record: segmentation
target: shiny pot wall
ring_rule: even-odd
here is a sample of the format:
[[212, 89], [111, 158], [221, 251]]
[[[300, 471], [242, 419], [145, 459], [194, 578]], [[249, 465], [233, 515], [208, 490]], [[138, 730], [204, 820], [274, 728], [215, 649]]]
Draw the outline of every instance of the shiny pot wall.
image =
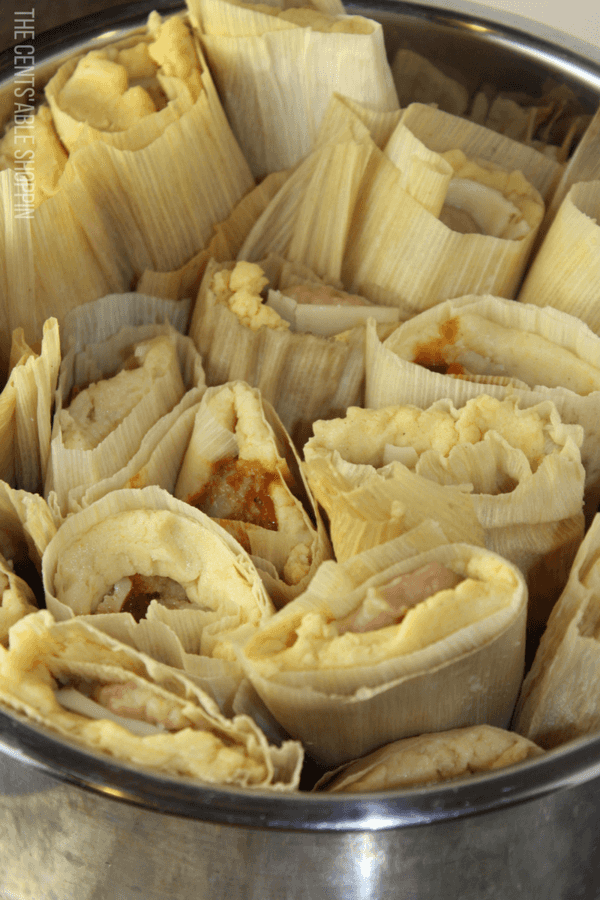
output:
[[[182, 780], [154, 777], [78, 749], [15, 716], [0, 712], [0, 897], [5, 900], [226, 900], [241, 897], [257, 900], [511, 900], [534, 897], [546, 900], [586, 900], [600, 896], [600, 737], [581, 740], [514, 768], [438, 787], [368, 795], [277, 795], [251, 791], [203, 788]], [[592, 112], [600, 96], [600, 68], [591, 49], [580, 56], [524, 32], [524, 23], [495, 25], [466, 12], [452, 13], [423, 6], [379, 2], [369, 7], [347, 4], [350, 11], [375, 16], [384, 23], [390, 54], [405, 45], [508, 89], [539, 89], [548, 75], [571, 85]], [[35, 53], [40, 84], [70, 53], [117, 38], [142, 25], [149, 9], [174, 10], [182, 4], [139, 2], [41, 36]], [[10, 114], [12, 54], [0, 57], [0, 116]]]

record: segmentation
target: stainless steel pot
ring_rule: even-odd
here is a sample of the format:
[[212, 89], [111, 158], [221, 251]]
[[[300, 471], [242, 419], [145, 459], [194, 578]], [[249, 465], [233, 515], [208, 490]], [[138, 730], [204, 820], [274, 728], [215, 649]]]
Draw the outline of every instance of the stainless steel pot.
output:
[[[4, 900], [183, 900], [288, 900], [509, 900], [540, 897], [544, 900], [589, 900], [600, 896], [600, 736], [579, 740], [519, 766], [437, 787], [376, 794], [331, 796], [301, 793], [288, 797], [253, 791], [204, 788], [182, 780], [154, 777], [77, 748], [15, 715], [0, 712], [0, 897]], [[382, 0], [367, 7], [350, 2], [349, 10], [377, 17], [384, 23], [390, 53], [407, 45], [502, 87], [535, 90], [549, 74], [574, 88], [592, 112], [600, 97], [599, 51], [553, 32], [554, 44], [525, 31], [524, 21], [502, 16], [500, 25], [477, 18], [474, 5], [456, 0], [457, 12]], [[38, 42], [36, 64], [41, 83], [70, 53], [114, 39], [143, 24], [151, 7], [166, 11], [182, 7], [179, 2], [137, 2], [44, 34]], [[0, 56], [0, 97], [9, 97], [12, 53]]]

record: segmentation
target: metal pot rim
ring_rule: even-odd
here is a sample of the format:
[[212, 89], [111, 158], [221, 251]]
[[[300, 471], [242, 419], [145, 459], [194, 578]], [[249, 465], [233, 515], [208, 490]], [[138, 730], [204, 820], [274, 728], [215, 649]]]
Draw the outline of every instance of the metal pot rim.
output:
[[0, 710], [0, 752], [52, 778], [146, 809], [216, 824], [282, 830], [317, 831], [379, 831], [425, 825], [493, 811], [544, 796], [557, 790], [575, 786], [600, 776], [600, 735], [578, 739], [521, 764], [487, 773], [429, 786], [364, 794], [288, 793], [197, 784], [190, 779], [162, 776], [104, 756], [67, 741], [20, 715]]
[[[431, 786], [366, 794], [280, 793], [198, 785], [190, 780], [158, 776], [74, 745], [20, 715], [0, 710], [0, 757], [6, 755], [53, 778], [149, 810], [217, 824], [293, 831], [378, 831], [424, 825], [492, 811], [537, 798], [600, 777], [600, 735], [578, 739], [534, 759], [509, 768]], [[454, 30], [476, 29], [487, 41], [518, 51], [530, 60], [542, 59], [559, 73], [576, 80], [600, 97], [600, 50], [554, 30], [540, 27], [518, 16], [498, 12], [495, 22], [481, 15], [482, 8], [463, 0], [455, 0], [460, 10], [451, 10], [399, 0], [380, 0], [373, 8], [353, 1], [346, 3], [349, 12], [374, 16], [384, 23], [404, 15], [434, 21]], [[55, 66], [73, 53], [117, 39], [142, 26], [152, 8], [164, 14], [183, 10], [184, 4], [178, 0], [137, 0], [47, 31], [36, 38], [36, 69], [42, 61], [45, 68]], [[13, 49], [0, 53], [0, 87], [12, 79]]]

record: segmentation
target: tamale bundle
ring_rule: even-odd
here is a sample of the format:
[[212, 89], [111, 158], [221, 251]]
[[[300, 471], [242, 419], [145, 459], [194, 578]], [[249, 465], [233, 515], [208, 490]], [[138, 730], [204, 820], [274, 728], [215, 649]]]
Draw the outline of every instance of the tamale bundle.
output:
[[[522, 679], [527, 588], [518, 569], [490, 551], [464, 544], [443, 544], [414, 556], [400, 538], [354, 557], [343, 564], [324, 562], [305, 593], [291, 602], [262, 626], [242, 648], [241, 661], [258, 694], [285, 729], [305, 744], [317, 760], [329, 765], [344, 763], [387, 743], [411, 735], [485, 723], [507, 727]], [[396, 548], [396, 562], [390, 562]]]
[[542, 749], [532, 742], [512, 732], [489, 725], [478, 725], [470, 727], [406, 738], [383, 747], [324, 776], [315, 788], [335, 793], [380, 791], [435, 784], [511, 766], [543, 754]]
[[540, 247], [519, 293], [519, 300], [524, 303], [556, 307], [584, 321], [595, 333], [600, 334], [600, 312], [598, 308], [598, 298], [600, 291], [600, 228], [597, 222], [600, 212], [600, 180], [575, 183], [564, 198]]
[[485, 393], [503, 400], [510, 395], [518, 398], [522, 409], [551, 399], [564, 423], [581, 425], [584, 430], [581, 458], [586, 471], [586, 501], [592, 508], [600, 482], [597, 403], [600, 386], [600, 339], [576, 317], [550, 307], [541, 308], [492, 296], [468, 296], [446, 301], [402, 324], [382, 343], [373, 327], [367, 329], [367, 372], [365, 405], [374, 408], [405, 402], [424, 409], [438, 399], [449, 398], [458, 409], [469, 399]]
[[[263, 398], [273, 405], [286, 430], [300, 448], [309, 435], [313, 420], [331, 416], [362, 400], [364, 376], [364, 326], [341, 318], [348, 310], [356, 317], [358, 297], [350, 298], [343, 292], [328, 291], [322, 280], [305, 267], [271, 256], [257, 265], [244, 262], [210, 263], [206, 270], [192, 318], [190, 333], [202, 356], [208, 385], [240, 380], [258, 388]], [[363, 299], [361, 316], [363, 320], [379, 311]], [[262, 294], [268, 284], [271, 288], [268, 302], [264, 304]], [[386, 308], [383, 319], [390, 317]]]
[[61, 358], [58, 325], [55, 319], [49, 319], [44, 325], [40, 353], [36, 353], [25, 341], [22, 327], [14, 330], [12, 341], [9, 378], [0, 396], [0, 478], [10, 484], [32, 492], [42, 490], [48, 467], [50, 448], [51, 413]]
[[[132, 46], [91, 52], [79, 71], [68, 62], [56, 75], [48, 89], [63, 141], [73, 145], [52, 196], [44, 196], [29, 218], [13, 218], [11, 205], [13, 171], [2, 172], [2, 205], [0, 245], [7, 262], [4, 303], [10, 328], [23, 325], [26, 339], [33, 340], [51, 308], [59, 321], [72, 306], [112, 293], [128, 290], [146, 270], [171, 271], [185, 264], [207, 244], [217, 223], [224, 221], [240, 198], [254, 186], [252, 176], [228, 125], [198, 45], [180, 16], [164, 21], [156, 13], [149, 18], [148, 34]], [[98, 107], [93, 90], [98, 71], [113, 76], [105, 107]], [[157, 109], [153, 112], [147, 104], [133, 113], [127, 102], [130, 89], [138, 97], [144, 94]], [[11, 296], [30, 297], [18, 310], [10, 308]], [[23, 251], [30, 246], [32, 266], [22, 266]], [[130, 88], [127, 65], [131, 66], [133, 84]], [[189, 167], [189, 159], [196, 158], [200, 164]], [[147, 74], [148, 66], [155, 72], [151, 79]]]
[[598, 675], [600, 660], [598, 640], [598, 624], [600, 616], [600, 571], [598, 566], [600, 529], [600, 517], [596, 516], [579, 549], [567, 584], [551, 615], [531, 668], [523, 684], [515, 714], [514, 729], [548, 750], [573, 738], [597, 731], [600, 726]]
[[[541, 626], [566, 580], [574, 557], [584, 533], [583, 496], [585, 473], [578, 450], [584, 434], [580, 426], [563, 424], [553, 403], [547, 402], [521, 410], [514, 399], [499, 400], [482, 393], [457, 410], [448, 400], [440, 400], [422, 410], [415, 406], [390, 406], [375, 410], [349, 409], [344, 419], [314, 423], [315, 436], [305, 444], [306, 472], [312, 489], [328, 513], [336, 559], [344, 559], [361, 547], [358, 538], [373, 544], [378, 540], [367, 515], [376, 497], [387, 497], [388, 529], [396, 528], [420, 514], [437, 520], [451, 541], [485, 542], [485, 546], [517, 565], [528, 579], [530, 600], [529, 627]], [[480, 539], [460, 499], [460, 490], [465, 492], [483, 532]], [[399, 486], [422, 479], [424, 483], [413, 485], [414, 496], [403, 495]]]
[[[222, 702], [230, 699], [244, 677], [229, 647], [230, 637], [248, 627], [252, 629], [275, 611], [254, 564], [238, 542], [207, 516], [158, 487], [113, 491], [80, 512], [67, 517], [44, 552], [42, 567], [47, 607], [57, 619], [85, 616], [92, 617], [95, 626], [163, 660], [190, 671]], [[81, 572], [87, 573], [82, 583]]]
[[338, 92], [376, 111], [398, 110], [398, 102], [385, 50], [381, 24], [363, 17], [347, 15], [340, 0], [309, 3], [303, 6], [282, 1], [272, 4], [231, 3], [226, 0], [190, 0], [189, 7], [192, 19], [200, 29], [202, 43], [233, 130], [255, 177], [292, 167], [311, 150], [331, 95]]
[[[345, 106], [345, 122], [339, 118], [340, 104], [334, 97], [313, 150], [293, 172], [253, 228], [240, 251], [239, 258], [258, 261], [271, 251], [308, 266], [318, 275], [329, 280], [341, 279], [347, 289], [376, 303], [398, 308], [404, 320], [446, 298], [469, 292], [490, 292], [509, 297], [515, 294], [545, 209], [539, 191], [517, 170], [508, 170], [487, 159], [470, 159], [458, 147], [442, 156], [424, 146], [417, 151], [418, 138], [414, 135], [402, 145], [393, 132], [383, 151], [377, 146], [369, 130], [349, 106]], [[463, 215], [450, 215], [456, 207]], [[397, 127], [407, 133], [402, 121]]]
[[214, 518], [241, 543], [252, 557], [276, 606], [283, 605], [306, 588], [323, 560], [331, 557], [330, 547], [323, 522], [303, 476], [298, 455], [273, 409], [258, 392], [241, 381], [207, 389], [195, 415], [193, 431], [182, 462], [174, 494]]
[[206, 783], [266, 788], [281, 791], [297, 787], [303, 752], [299, 744], [288, 741], [281, 748], [270, 746], [262, 733], [249, 716], [223, 717], [213, 700], [184, 675], [113, 639], [78, 619], [56, 624], [46, 610], [21, 620], [10, 632], [8, 651], [0, 646], [0, 698], [3, 704], [85, 747], [162, 774], [182, 776]]
[[0, 553], [0, 645], [7, 646], [9, 630], [15, 622], [38, 609], [34, 595], [30, 587], [25, 581], [15, 574], [9, 562]]
[[[57, 393], [49, 469], [44, 492], [62, 515], [86, 505], [106, 491], [131, 484], [140, 487], [153, 482], [153, 473], [161, 469], [160, 486], [173, 488], [180, 459], [175, 452], [170, 463], [161, 468], [160, 460], [149, 467], [149, 460], [168, 427], [190, 407], [199, 402], [205, 387], [203, 367], [191, 340], [167, 324], [124, 326], [105, 339], [89, 344], [81, 336], [63, 358]], [[108, 331], [118, 323], [136, 317], [136, 309], [143, 305], [143, 295], [132, 294], [128, 303], [125, 295], [118, 300], [112, 326], [105, 319], [104, 328]], [[101, 302], [95, 309], [96, 316], [101, 316], [108, 304]], [[180, 438], [185, 441], [191, 427], [190, 418]]]

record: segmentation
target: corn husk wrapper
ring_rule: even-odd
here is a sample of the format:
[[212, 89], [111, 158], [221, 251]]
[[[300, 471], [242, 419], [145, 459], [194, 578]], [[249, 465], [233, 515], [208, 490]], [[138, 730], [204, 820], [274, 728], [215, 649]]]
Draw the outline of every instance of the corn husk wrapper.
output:
[[445, 199], [454, 171], [450, 163], [439, 154], [431, 150], [422, 142], [404, 125], [400, 123], [394, 130], [384, 148], [385, 155], [397, 166], [402, 176], [400, 184], [407, 192], [435, 217], [439, 216], [443, 208]]
[[51, 412], [61, 358], [57, 319], [48, 319], [44, 326], [41, 349], [38, 355], [25, 341], [22, 329], [16, 329], [13, 339], [11, 356], [14, 360], [8, 380], [0, 396], [0, 477], [18, 488], [32, 492], [42, 489], [48, 465], [50, 446]]
[[440, 398], [449, 398], [458, 409], [472, 398], [484, 393], [502, 399], [511, 396], [517, 397], [523, 410], [546, 400], [552, 400], [564, 424], [582, 424], [584, 431], [581, 458], [586, 471], [586, 504], [593, 504], [600, 478], [600, 463], [597, 406], [600, 387], [600, 339], [577, 318], [550, 307], [542, 308], [530, 304], [514, 303], [498, 297], [468, 296], [447, 301], [403, 324], [381, 344], [373, 326], [367, 328], [367, 368], [365, 405], [372, 408], [407, 403], [424, 409]]
[[[399, 113], [374, 115], [364, 107], [336, 94], [330, 99], [318, 133], [313, 151], [297, 165], [251, 229], [238, 254], [238, 259], [258, 261], [270, 254], [277, 254], [306, 266], [319, 276], [331, 282], [340, 280], [347, 236], [362, 179], [377, 158], [377, 151], [388, 142], [399, 121]], [[317, 202], [315, 198], [326, 197], [326, 202]]]
[[180, 268], [169, 272], [145, 271], [137, 283], [136, 290], [143, 294], [175, 299], [187, 297], [196, 298], [205, 269], [210, 260], [227, 261], [236, 257], [250, 230], [269, 202], [287, 179], [288, 172], [279, 172], [268, 176], [258, 185], [240, 200], [227, 220], [215, 226], [215, 233], [207, 247], [196, 254]]
[[538, 190], [545, 202], [549, 201], [562, 171], [561, 165], [537, 150], [507, 136], [501, 135], [491, 129], [423, 103], [411, 103], [403, 111], [401, 123], [431, 150], [441, 154], [451, 150], [460, 149], [470, 158], [494, 163], [507, 170], [519, 170], [530, 184]]
[[[201, 362], [192, 342], [166, 323], [162, 325], [126, 326], [106, 340], [76, 352], [75, 348], [68, 352], [63, 362], [57, 395], [49, 471], [45, 491], [63, 516], [87, 503], [92, 496], [97, 496], [98, 485], [120, 472], [120, 486], [124, 486], [139, 474], [165, 433], [164, 423], [159, 421], [181, 403], [178, 414], [199, 401], [205, 388], [204, 374]], [[66, 403], [75, 387], [91, 385], [96, 393], [90, 394], [84, 410], [75, 419]], [[136, 379], [145, 370], [143, 391], [121, 367], [135, 358], [137, 367], [131, 375]], [[171, 470], [164, 470], [165, 487], [172, 486], [179, 460], [175, 459]], [[147, 471], [134, 484], [137, 488], [149, 483]], [[86, 490], [94, 488], [86, 500]], [[117, 386], [117, 379], [121, 379], [121, 387]]]
[[[249, 716], [223, 717], [214, 701], [181, 673], [123, 645], [78, 619], [55, 624], [47, 610], [25, 618], [10, 631], [10, 649], [0, 655], [0, 699], [3, 704], [72, 741], [131, 764], [166, 775], [185, 776], [205, 783], [238, 785], [284, 791], [296, 788], [303, 755], [301, 746], [289, 741], [280, 748], [272, 747]], [[85, 690], [98, 698], [100, 709], [91, 707]]]
[[[348, 289], [378, 303], [400, 307], [403, 318], [409, 318], [449, 297], [469, 293], [492, 293], [508, 297], [514, 296], [525, 267], [544, 209], [541, 196], [518, 171], [508, 172], [486, 162], [480, 165], [469, 162], [460, 150], [447, 155], [455, 171], [449, 187], [457, 188], [459, 198], [447, 196], [445, 206], [467, 208], [481, 233], [462, 233], [434, 216], [402, 188], [399, 170], [383, 155], [362, 182], [345, 250], [342, 278]], [[473, 181], [475, 196], [485, 195], [483, 203], [476, 201], [475, 209], [468, 198]]]
[[304, 590], [323, 560], [331, 557], [331, 550], [323, 522], [303, 476], [298, 455], [271, 405], [262, 399], [259, 391], [240, 381], [207, 390], [196, 414], [193, 433], [183, 459], [174, 495], [211, 515], [242, 544], [253, 559], [276, 606], [284, 605]]
[[[321, 763], [337, 765], [363, 755], [382, 745], [409, 735], [486, 723], [504, 727], [508, 724], [522, 677], [527, 591], [520, 572], [506, 561], [484, 549], [462, 544], [446, 544], [407, 559], [400, 551], [400, 561], [386, 569], [380, 566], [381, 557], [389, 559], [389, 543], [354, 557], [344, 564], [324, 563], [306, 592], [278, 613], [243, 648], [241, 659], [250, 680], [277, 720]], [[386, 584], [394, 577], [417, 569], [434, 560], [456, 572], [494, 586], [480, 607], [480, 590], [474, 592], [471, 602], [461, 603], [461, 616], [443, 614], [442, 604], [456, 593], [441, 591], [411, 609], [401, 623], [364, 634], [347, 633], [338, 638], [334, 620], [344, 618], [366, 598], [368, 587]], [[358, 564], [363, 572], [367, 558], [372, 575], [356, 589], [342, 586], [344, 572]], [[325, 653], [325, 664], [318, 666]]]
[[[264, 399], [273, 405], [286, 430], [297, 446], [301, 446], [309, 435], [313, 420], [338, 414], [348, 406], [361, 403], [364, 372], [364, 327], [358, 327], [340, 337], [324, 338], [313, 335], [292, 333], [280, 319], [280, 328], [261, 326], [255, 330], [242, 322], [234, 312], [218, 299], [215, 289], [214, 276], [221, 270], [233, 271], [235, 264], [210, 263], [206, 270], [192, 318], [190, 334], [201, 354], [208, 385], [240, 380], [260, 389]], [[314, 283], [320, 281], [311, 273], [310, 280]], [[261, 302], [259, 297], [255, 306], [258, 312]], [[270, 282], [274, 287], [281, 282]]]
[[453, 542], [462, 541], [484, 546], [484, 533], [478, 521], [471, 497], [459, 488], [437, 486], [397, 462], [378, 470], [368, 466], [353, 465], [344, 460], [337, 451], [312, 450], [310, 440], [305, 447], [306, 458], [305, 469], [311, 489], [327, 515], [335, 558], [342, 563], [359, 553], [403, 535], [424, 521], [435, 520]]
[[532, 666], [523, 684], [516, 711], [513, 728], [548, 750], [573, 738], [596, 732], [600, 726], [600, 717], [598, 711], [598, 669], [600, 662], [598, 647], [598, 604], [599, 590], [598, 545], [600, 533], [600, 518], [596, 516], [579, 549], [567, 584], [550, 617]]
[[564, 198], [538, 251], [519, 294], [519, 301], [540, 306], [551, 306], [569, 313], [585, 322], [596, 334], [600, 334], [600, 317], [597, 300], [600, 287], [600, 230], [597, 221], [600, 211], [600, 181], [575, 183]]
[[123, 293], [108, 295], [95, 301], [77, 306], [66, 315], [61, 326], [61, 345], [64, 357], [69, 350], [79, 353], [90, 345], [107, 340], [114, 335], [124, 326], [142, 326], [160, 324], [168, 321], [172, 327], [183, 334], [187, 331], [191, 308], [191, 300], [168, 299], [162, 295], [148, 295], [138, 292]]
[[8, 632], [15, 622], [38, 609], [33, 592], [27, 583], [21, 578], [16, 575], [10, 563], [0, 554], [0, 645], [8, 646]]
[[45, 87], [45, 94], [58, 135], [70, 153], [99, 139], [123, 150], [139, 150], [157, 138], [192, 106], [202, 89], [200, 70], [193, 39], [183, 19], [177, 15], [163, 20], [157, 12], [151, 12], [147, 24], [147, 32], [69, 60], [61, 66]]
[[[330, 97], [337, 92], [381, 113], [398, 110], [398, 103], [385, 50], [381, 25], [367, 18], [336, 15], [334, 32], [321, 31], [319, 23], [312, 27], [310, 10], [302, 10], [305, 26], [243, 6], [216, 0], [190, 0], [190, 13], [201, 23], [201, 40], [233, 130], [256, 178], [293, 166], [311, 150]], [[339, 33], [342, 27], [351, 28], [354, 22], [362, 33]]]
[[41, 563], [42, 555], [57, 529], [57, 523], [49, 506], [40, 494], [14, 489], [4, 481], [0, 481], [0, 554], [8, 560], [16, 572], [27, 570], [32, 563], [38, 573], [41, 573]]
[[[357, 511], [369, 510], [374, 489], [386, 498], [390, 527], [399, 523], [392, 515], [393, 501], [403, 497], [393, 483], [399, 478], [406, 483], [409, 469], [415, 482], [413, 501], [404, 500], [403, 520], [428, 508], [452, 539], [481, 543], [518, 566], [527, 579], [529, 591], [529, 627], [541, 627], [566, 581], [573, 558], [584, 534], [583, 495], [585, 474], [579, 450], [584, 430], [578, 425], [563, 425], [554, 405], [548, 401], [522, 411], [514, 398], [501, 401], [481, 394], [457, 410], [449, 400], [439, 400], [423, 411], [413, 406], [395, 406], [373, 410], [350, 409], [344, 419], [314, 423], [315, 436], [304, 447], [307, 474], [313, 491], [328, 513], [336, 559], [345, 558], [355, 548], [347, 541], [345, 529], [357, 532]], [[448, 530], [460, 521], [458, 509], [463, 507], [455, 491], [467, 491], [482, 532], [468, 534]], [[432, 485], [417, 484], [417, 477], [439, 485], [435, 496], [430, 493]], [[453, 486], [453, 494], [444, 503], [444, 491]], [[364, 523], [366, 541], [375, 533]]]
[[472, 727], [407, 738], [390, 744], [325, 776], [317, 783], [317, 789], [334, 793], [361, 792], [399, 789], [433, 784], [508, 767], [544, 754], [542, 749], [532, 742], [512, 732], [487, 725], [477, 725]]
[[[7, 261], [6, 276], [0, 285], [8, 315], [8, 327], [24, 326], [26, 341], [37, 340], [49, 308], [59, 320], [74, 306], [114, 292], [128, 291], [145, 270], [170, 271], [183, 265], [209, 242], [216, 223], [224, 221], [241, 197], [254, 186], [252, 176], [228, 125], [207, 68], [200, 55], [198, 74], [203, 88], [190, 108], [156, 137], [135, 150], [122, 150], [99, 139], [70, 155], [58, 184], [57, 192], [43, 201], [28, 217], [14, 218], [14, 172], [0, 172], [2, 211], [0, 215], [0, 251]], [[189, 159], [198, 159], [200, 164], [190, 168]], [[22, 263], [29, 253], [30, 265]]]
[[[48, 608], [58, 620], [78, 616], [93, 616], [95, 626], [116, 636], [147, 651], [152, 646], [154, 655], [186, 669], [204, 679], [225, 679], [226, 685], [216, 683], [213, 693], [231, 694], [231, 678], [242, 681], [242, 674], [229, 645], [232, 634], [251, 631], [272, 614], [274, 609], [251, 558], [234, 539], [209, 517], [157, 487], [115, 491], [63, 522], [43, 556], [42, 568]], [[181, 652], [198, 656], [195, 666]], [[143, 618], [146, 624], [140, 629], [133, 626]], [[151, 580], [140, 584], [135, 576]], [[123, 579], [134, 579], [125, 586]]]
[[594, 181], [600, 179], [600, 163], [598, 153], [600, 142], [600, 108], [594, 115], [572, 155], [566, 164], [555, 190], [541, 230], [543, 236], [550, 226], [559, 208], [572, 186], [580, 182]]

